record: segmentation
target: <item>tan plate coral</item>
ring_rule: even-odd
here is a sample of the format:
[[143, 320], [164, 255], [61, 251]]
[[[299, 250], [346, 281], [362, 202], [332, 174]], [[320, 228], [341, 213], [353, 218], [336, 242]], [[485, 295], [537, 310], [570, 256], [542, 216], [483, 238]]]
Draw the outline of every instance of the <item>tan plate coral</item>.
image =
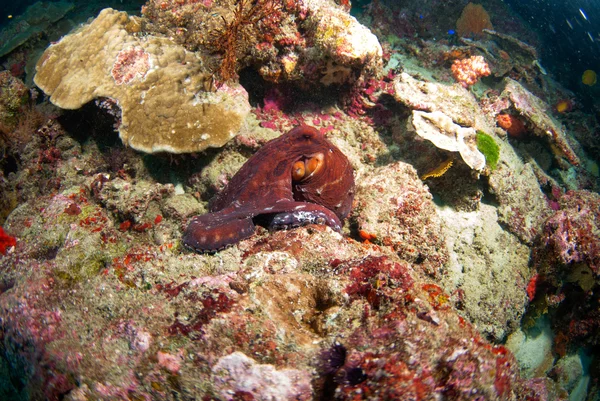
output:
[[485, 167], [486, 163], [484, 155], [477, 149], [476, 142], [476, 130], [471, 127], [463, 127], [453, 122], [451, 118], [439, 111], [435, 111], [430, 113], [413, 110], [411, 119], [409, 121], [409, 129], [414, 131], [421, 137], [431, 142], [438, 148], [453, 152], [459, 152], [464, 162], [471, 168], [480, 172]]
[[246, 91], [238, 84], [221, 85], [217, 90], [212, 86], [212, 77], [207, 72], [200, 57], [176, 44], [170, 39], [152, 36], [136, 36], [139, 29], [138, 19], [112, 9], [104, 9], [96, 19], [48, 48], [38, 62], [34, 81], [50, 98], [51, 102], [64, 109], [77, 109], [95, 98], [106, 97], [115, 99], [122, 109], [122, 122], [119, 128], [119, 133], [123, 143], [135, 149], [149, 153], [163, 151], [178, 153], [201, 151], [209, 147], [221, 147], [237, 134], [250, 108]]

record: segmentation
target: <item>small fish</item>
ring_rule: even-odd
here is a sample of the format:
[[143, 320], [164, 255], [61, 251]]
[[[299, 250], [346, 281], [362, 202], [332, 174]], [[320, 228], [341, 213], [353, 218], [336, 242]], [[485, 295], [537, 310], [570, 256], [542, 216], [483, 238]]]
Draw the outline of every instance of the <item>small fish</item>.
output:
[[590, 33], [591, 32], [586, 32], [589, 38], [593, 43], [594, 41], [594, 39]]
[[572, 29], [574, 29], [572, 24], [571, 23], [567, 18], [566, 21], [566, 22], [568, 26]]
[[586, 15], [582, 9], [580, 8], [579, 7], [579, 11], [583, 18], [587, 21], [588, 21], [588, 19]]
[[591, 70], [586, 70], [582, 75], [581, 79], [582, 83], [588, 86], [594, 86], [597, 82], [597, 76], [595, 71]]
[[448, 34], [450, 35], [454, 35], [456, 33], [455, 30], [451, 29], [449, 31], [448, 29]]

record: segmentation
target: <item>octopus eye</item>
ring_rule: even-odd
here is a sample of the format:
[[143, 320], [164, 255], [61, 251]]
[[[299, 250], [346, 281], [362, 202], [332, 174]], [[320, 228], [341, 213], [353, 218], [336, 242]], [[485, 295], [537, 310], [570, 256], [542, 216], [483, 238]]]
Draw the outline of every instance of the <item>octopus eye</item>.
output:
[[305, 180], [309, 178], [320, 171], [324, 164], [324, 156], [321, 152], [316, 154], [308, 157], [308, 158], [296, 161], [292, 168], [292, 177], [294, 181], [301, 181]]
[[305, 162], [307, 176], [309, 177], [319, 172], [323, 166], [324, 164], [324, 156], [322, 153], [318, 153], [307, 160]]
[[305, 165], [304, 161], [300, 160], [300, 161], [295, 162], [292, 169], [292, 177], [294, 181], [299, 181], [303, 179], [305, 175]]

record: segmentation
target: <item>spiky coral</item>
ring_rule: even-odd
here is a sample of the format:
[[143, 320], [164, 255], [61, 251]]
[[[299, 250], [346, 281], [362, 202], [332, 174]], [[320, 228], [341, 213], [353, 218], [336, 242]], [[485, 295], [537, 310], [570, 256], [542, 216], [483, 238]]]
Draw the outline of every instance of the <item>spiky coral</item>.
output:
[[254, 2], [250, 0], [241, 0], [237, 2], [234, 10], [232, 19], [228, 21], [223, 17], [224, 26], [217, 31], [212, 33], [208, 43], [208, 46], [223, 56], [219, 70], [219, 74], [222, 79], [226, 81], [234, 79], [237, 75], [238, 65], [239, 61], [243, 54], [248, 42], [256, 41], [256, 34], [268, 26], [273, 27], [277, 27], [277, 22], [281, 17], [281, 12], [282, 6], [281, 2], [274, 0], [258, 0]]

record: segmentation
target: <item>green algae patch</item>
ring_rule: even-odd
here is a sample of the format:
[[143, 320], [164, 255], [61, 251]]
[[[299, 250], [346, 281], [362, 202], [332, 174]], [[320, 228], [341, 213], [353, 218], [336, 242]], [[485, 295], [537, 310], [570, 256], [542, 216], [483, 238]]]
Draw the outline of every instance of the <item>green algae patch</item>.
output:
[[491, 171], [496, 169], [500, 151], [499, 146], [491, 136], [482, 131], [478, 130], [476, 134], [477, 147], [480, 152], [484, 155], [486, 160], [486, 163], [489, 167]]

